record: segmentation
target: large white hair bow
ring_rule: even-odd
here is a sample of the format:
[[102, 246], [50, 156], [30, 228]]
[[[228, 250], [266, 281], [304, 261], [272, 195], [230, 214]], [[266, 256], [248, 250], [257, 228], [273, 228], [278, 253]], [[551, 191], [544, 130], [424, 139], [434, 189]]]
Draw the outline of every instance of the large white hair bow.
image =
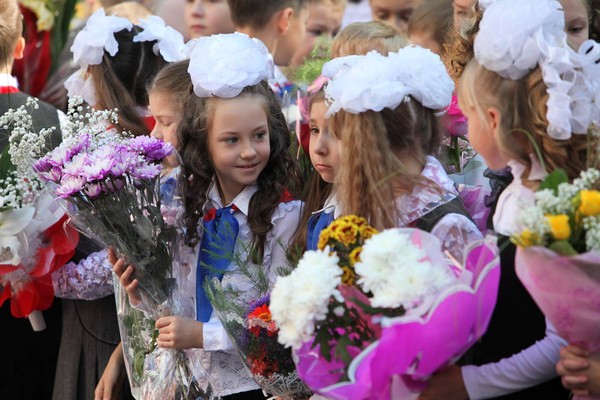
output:
[[225, 98], [231, 98], [237, 96], [245, 87], [255, 85], [263, 80], [272, 78], [274, 73], [274, 66], [273, 59], [265, 45], [259, 40], [238, 32], [230, 34], [219, 34], [201, 38], [194, 41], [193, 45], [190, 49], [190, 64], [188, 69], [194, 88], [195, 94], [200, 97], [209, 97], [213, 96]]
[[160, 54], [165, 61], [170, 62], [180, 61], [186, 58], [184, 39], [180, 32], [167, 25], [163, 19], [157, 16], [151, 16], [140, 21], [138, 25], [143, 28], [143, 32], [138, 33], [133, 39], [134, 42], [152, 41], [156, 41], [153, 50], [156, 55]]
[[350, 56], [334, 59], [324, 65], [323, 75], [331, 79], [324, 92], [331, 103], [326, 116], [331, 115], [342, 109], [348, 112], [357, 114], [368, 110], [379, 111], [385, 108], [393, 109], [410, 96], [427, 108], [435, 110], [446, 108], [450, 105], [454, 84], [440, 58], [429, 50], [414, 45], [403, 48], [398, 52], [384, 56], [374, 51], [362, 56]]
[[71, 50], [75, 61], [83, 68], [87, 68], [88, 65], [96, 65], [101, 63], [104, 51], [107, 51], [112, 57], [116, 54], [119, 46], [114, 36], [115, 33], [124, 29], [131, 30], [133, 25], [130, 21], [125, 18], [114, 16], [106, 16], [103, 8], [99, 8], [88, 20], [82, 31], [78, 33], [74, 40]]
[[592, 41], [585, 42], [578, 53], [574, 51], [567, 45], [567, 37], [564, 31], [564, 13], [559, 2], [555, 0], [497, 0], [487, 2], [474, 45], [475, 58], [481, 65], [505, 78], [516, 80], [522, 78], [539, 65], [542, 71], [544, 81], [548, 88], [547, 117], [549, 124], [547, 132], [550, 137], [559, 140], [569, 139], [572, 134], [586, 134], [591, 122], [600, 122], [600, 101], [598, 92], [600, 88], [600, 69], [596, 62], [600, 59], [600, 45]]

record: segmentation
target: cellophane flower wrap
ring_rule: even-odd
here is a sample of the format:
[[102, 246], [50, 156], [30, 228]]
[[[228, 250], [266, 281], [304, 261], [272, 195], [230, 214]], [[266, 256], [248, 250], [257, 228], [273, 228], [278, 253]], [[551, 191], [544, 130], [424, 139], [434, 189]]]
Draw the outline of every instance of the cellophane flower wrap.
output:
[[379, 234], [361, 218], [348, 216], [334, 221], [320, 236], [319, 250], [306, 252], [295, 270], [287, 277], [278, 279], [272, 292], [271, 307], [273, 318], [280, 328], [279, 341], [293, 348], [300, 377], [316, 392], [332, 399], [415, 399], [431, 374], [463, 354], [485, 331], [495, 304], [499, 275], [498, 251], [494, 240], [488, 239], [476, 243], [467, 251], [464, 265], [454, 265], [442, 254], [439, 240], [427, 232], [409, 228], [385, 230]]
[[[222, 283], [217, 277], [205, 283], [205, 290], [213, 307], [251, 376], [264, 392], [285, 400], [293, 400], [308, 399], [313, 394], [299, 377], [292, 356], [291, 350], [278, 342], [278, 327], [272, 319], [270, 307], [270, 291], [272, 287], [271, 279], [263, 269], [247, 261], [244, 257], [234, 254], [232, 262], [237, 265], [237, 269], [226, 274], [236, 274], [235, 278], [239, 285], [237, 289]], [[279, 272], [283, 274], [287, 273], [286, 267], [281, 266]], [[248, 247], [243, 253], [253, 254]]]
[[598, 327], [600, 323], [600, 191], [596, 190], [600, 183], [600, 172], [596, 169], [589, 169], [571, 183], [567, 182], [566, 173], [555, 172], [549, 176], [535, 194], [535, 205], [523, 211], [521, 219], [523, 230], [512, 238], [518, 247], [516, 258], [516, 270], [520, 279], [548, 320], [552, 322], [559, 335], [570, 343], [584, 347], [592, 353], [600, 353], [600, 331]]
[[[0, 158], [0, 305], [10, 298], [12, 315], [20, 318], [29, 317], [35, 330], [42, 330], [45, 326], [40, 311], [49, 308], [52, 303], [54, 296], [51, 274], [66, 263], [73, 255], [79, 239], [77, 231], [66, 223], [66, 218], [62, 209], [49, 194], [44, 191], [42, 183], [30, 168], [34, 158], [47, 151], [45, 137], [51, 133], [52, 129], [36, 130], [31, 116], [28, 111], [38, 107], [37, 102], [30, 98], [26, 105], [6, 112], [0, 119], [0, 139], [7, 144], [1, 151]], [[4, 133], [9, 137], [3, 138]]]
[[[192, 362], [183, 350], [157, 348], [156, 341], [159, 332], [155, 329], [155, 320], [160, 317], [179, 314], [179, 304], [173, 295], [176, 285], [172, 272], [174, 264], [178, 263], [178, 232], [171, 216], [174, 205], [162, 200], [160, 175], [164, 158], [173, 152], [171, 145], [154, 138], [143, 136], [131, 137], [106, 128], [106, 124], [100, 123], [102, 119], [116, 122], [116, 112], [107, 112], [103, 115], [88, 111], [86, 118], [94, 120], [86, 124], [80, 119], [60, 146], [34, 163], [34, 169], [42, 180], [46, 181], [56, 197], [60, 199], [72, 220], [83, 231], [106, 247], [111, 248], [135, 268], [134, 276], [139, 282], [140, 303], [133, 308], [117, 276], [113, 278], [120, 329], [127, 369], [133, 393], [137, 398], [184, 399], [205, 398], [205, 394], [194, 377], [191, 366]], [[68, 115], [81, 117], [82, 108], [76, 104], [82, 100], [78, 99]]]

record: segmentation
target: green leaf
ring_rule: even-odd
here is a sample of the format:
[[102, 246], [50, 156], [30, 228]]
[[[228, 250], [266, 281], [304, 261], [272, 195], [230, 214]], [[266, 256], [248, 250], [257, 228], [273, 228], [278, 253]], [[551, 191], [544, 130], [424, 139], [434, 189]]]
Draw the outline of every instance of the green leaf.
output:
[[558, 186], [562, 183], [568, 183], [569, 181], [568, 175], [566, 173], [563, 169], [557, 169], [548, 175], [540, 185], [539, 190], [546, 189], [551, 189], [556, 195], [558, 192]]
[[573, 256], [578, 255], [578, 253], [568, 241], [564, 240], [559, 240], [561, 241], [556, 241], [551, 244], [550, 244], [549, 248], [559, 254], [565, 256]]
[[8, 153], [11, 145], [7, 145], [0, 154], [0, 179], [6, 179], [10, 172], [14, 171], [17, 169], [12, 162], [10, 156]]

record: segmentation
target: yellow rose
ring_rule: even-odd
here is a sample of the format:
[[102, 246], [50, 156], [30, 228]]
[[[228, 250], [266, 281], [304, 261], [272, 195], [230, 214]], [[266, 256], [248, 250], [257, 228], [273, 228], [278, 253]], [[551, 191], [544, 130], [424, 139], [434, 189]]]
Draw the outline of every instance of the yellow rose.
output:
[[583, 190], [580, 192], [581, 202], [579, 209], [579, 212], [586, 216], [595, 216], [600, 214], [600, 191], [594, 190]]
[[568, 215], [560, 214], [562, 215], [546, 215], [546, 219], [550, 226], [551, 232], [553, 236], [556, 240], [566, 240], [570, 238], [571, 232]]
[[529, 247], [534, 245], [537, 244], [539, 237], [535, 234], [529, 230], [525, 229], [519, 236], [517, 236], [513, 242], [518, 246], [523, 247]]

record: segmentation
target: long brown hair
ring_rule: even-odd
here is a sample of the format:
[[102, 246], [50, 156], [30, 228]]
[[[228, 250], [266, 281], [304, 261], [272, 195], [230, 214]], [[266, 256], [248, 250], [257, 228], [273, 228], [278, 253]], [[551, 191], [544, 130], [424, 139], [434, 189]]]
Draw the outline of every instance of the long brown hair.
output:
[[[269, 129], [270, 153], [269, 161], [257, 180], [258, 188], [250, 200], [248, 218], [248, 223], [252, 232], [252, 253], [257, 255], [256, 261], [262, 260], [267, 233], [273, 228], [271, 221], [272, 215], [278, 206], [285, 190], [289, 187], [298, 187], [293, 184], [298, 178], [297, 167], [288, 150], [291, 143], [291, 136], [277, 98], [265, 80], [256, 85], [247, 87], [237, 96], [246, 96], [254, 98], [263, 104], [267, 117]], [[186, 111], [177, 131], [183, 162], [180, 180], [185, 204], [184, 221], [187, 228], [186, 239], [191, 246], [197, 243], [199, 238], [198, 226], [203, 215], [202, 208], [208, 199], [208, 191], [215, 176], [215, 172], [208, 146], [208, 137], [215, 108], [220, 101], [227, 101], [227, 99], [212, 98], [200, 98], [192, 93], [186, 98]]]

